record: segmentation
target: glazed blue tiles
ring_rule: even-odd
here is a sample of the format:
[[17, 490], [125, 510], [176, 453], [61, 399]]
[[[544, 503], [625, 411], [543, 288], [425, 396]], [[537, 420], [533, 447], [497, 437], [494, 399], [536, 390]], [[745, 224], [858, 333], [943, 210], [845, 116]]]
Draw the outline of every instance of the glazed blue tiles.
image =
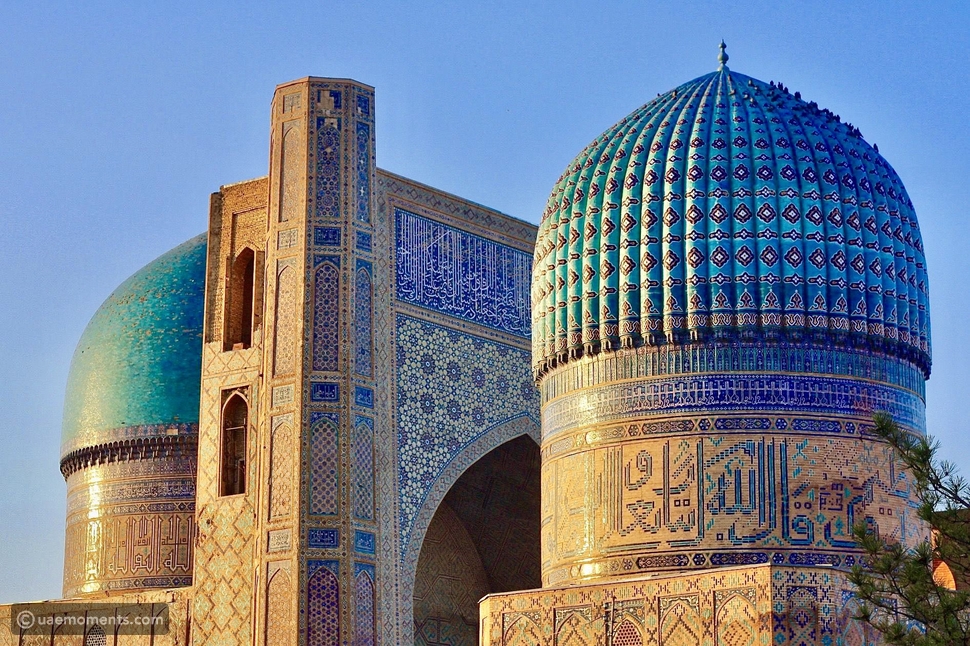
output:
[[529, 338], [531, 334], [529, 285], [532, 258], [530, 254], [437, 222], [399, 208], [395, 212], [396, 238], [396, 297], [402, 301], [520, 337]]
[[403, 315], [398, 315], [396, 322], [398, 387], [397, 396], [401, 545], [407, 545], [415, 516], [437, 477], [466, 446], [498, 425], [523, 415], [531, 417], [538, 424], [539, 402], [529, 366], [529, 352]]
[[314, 244], [318, 246], [335, 246], [339, 247], [341, 243], [341, 229], [338, 227], [314, 227]]
[[[340, 175], [339, 171], [340, 157], [340, 119], [319, 117], [317, 121], [317, 147], [316, 202], [317, 214], [318, 218], [331, 219], [339, 217], [340, 213]], [[339, 93], [333, 92], [336, 101], [335, 105], [339, 106]]]
[[156, 428], [163, 434], [169, 427], [190, 425], [194, 433], [199, 416], [202, 334], [206, 255], [206, 235], [202, 234], [171, 250], [131, 276], [108, 297], [85, 328], [72, 360], [64, 408], [62, 447], [64, 452], [102, 443], [109, 432], [122, 432], [130, 427], [142, 436]]
[[553, 191], [539, 229], [533, 287], [535, 326], [535, 363], [541, 368], [567, 354], [596, 353], [600, 344], [617, 345], [679, 341], [715, 334], [820, 333], [840, 342], [849, 336], [890, 349], [929, 372], [928, 287], [922, 241], [911, 201], [894, 170], [853, 128], [831, 113], [782, 89], [725, 69], [693, 80], [639, 108], [591, 143], [566, 169]]
[[307, 546], [312, 549], [335, 549], [339, 547], [339, 529], [310, 528], [307, 533]]

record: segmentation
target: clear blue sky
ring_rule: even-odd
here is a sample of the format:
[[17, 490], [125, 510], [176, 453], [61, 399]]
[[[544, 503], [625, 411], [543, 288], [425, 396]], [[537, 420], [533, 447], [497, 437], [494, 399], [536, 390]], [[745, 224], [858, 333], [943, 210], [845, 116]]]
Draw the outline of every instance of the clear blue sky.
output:
[[970, 475], [970, 271], [970, 215], [970, 4], [963, 2], [567, 2], [411, 3], [315, 2], [311, 3], [137, 2], [0, 2], [0, 412], [0, 602], [60, 596], [66, 487], [57, 469], [61, 411], [69, 360], [85, 323], [116, 285], [156, 256], [206, 228], [208, 196], [221, 185], [266, 174], [270, 101], [275, 84], [307, 75], [350, 77], [377, 87], [378, 165], [536, 223], [552, 185], [571, 158], [599, 133], [656, 94], [716, 68], [717, 43], [727, 40], [732, 69], [766, 80], [778, 80], [856, 125], [896, 168], [916, 205], [927, 251], [931, 288], [934, 368], [928, 388], [928, 426], [950, 457]]

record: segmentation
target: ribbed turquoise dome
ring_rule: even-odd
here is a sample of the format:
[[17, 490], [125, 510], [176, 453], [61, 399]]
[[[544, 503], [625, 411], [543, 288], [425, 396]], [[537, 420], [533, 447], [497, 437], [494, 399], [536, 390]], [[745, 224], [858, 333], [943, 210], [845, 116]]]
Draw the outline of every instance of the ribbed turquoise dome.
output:
[[202, 333], [206, 256], [206, 235], [202, 234], [167, 252], [127, 279], [102, 305], [88, 324], [77, 346], [69, 372], [62, 429], [62, 457], [82, 448], [131, 437], [164, 434], [174, 427], [182, 432], [198, 423], [200, 394]]
[[820, 335], [836, 343], [876, 348], [916, 363], [928, 376], [930, 364], [930, 331], [927, 276], [922, 242], [913, 205], [895, 171], [853, 126], [782, 87], [722, 69], [686, 83], [639, 108], [588, 145], [567, 168], [554, 188], [541, 221], [535, 254], [532, 284], [534, 361], [537, 373], [586, 353], [646, 343], [676, 343], [708, 338], [802, 338]]

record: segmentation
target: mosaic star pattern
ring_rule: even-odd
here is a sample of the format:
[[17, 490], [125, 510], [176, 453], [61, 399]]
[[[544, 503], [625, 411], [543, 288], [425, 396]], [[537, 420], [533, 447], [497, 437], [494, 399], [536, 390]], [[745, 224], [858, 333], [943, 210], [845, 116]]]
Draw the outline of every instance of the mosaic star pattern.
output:
[[535, 420], [538, 415], [538, 394], [533, 384], [526, 351], [399, 314], [397, 318], [398, 426], [401, 532], [402, 545], [406, 545], [415, 514], [431, 486], [449, 461], [467, 445], [493, 427], [517, 416], [526, 415]]
[[354, 333], [355, 337], [355, 373], [361, 376], [370, 377], [373, 371], [373, 352], [372, 345], [373, 311], [372, 270], [371, 263], [358, 259], [355, 283], [354, 321], [355, 325]]
[[307, 589], [307, 643], [322, 646], [338, 646], [340, 642], [339, 597], [339, 584], [336, 573], [337, 561], [308, 561], [309, 578]]
[[[339, 217], [340, 203], [340, 118], [322, 118], [317, 118], [316, 193], [316, 214], [318, 218], [330, 219]], [[339, 92], [332, 92], [335, 104], [339, 105]]]
[[337, 455], [339, 419], [338, 414], [324, 413], [312, 413], [310, 419], [311, 428], [310, 433], [310, 514], [332, 515], [338, 513], [338, 493], [339, 489]]
[[374, 496], [373, 483], [374, 479], [373, 438], [373, 420], [363, 416], [357, 416], [353, 432], [354, 488], [354, 514], [356, 518], [363, 520], [373, 520], [374, 514]]
[[339, 258], [318, 257], [320, 261], [314, 272], [313, 327], [313, 370], [334, 371], [338, 369], [339, 357], [339, 330], [338, 326], [339, 304]]

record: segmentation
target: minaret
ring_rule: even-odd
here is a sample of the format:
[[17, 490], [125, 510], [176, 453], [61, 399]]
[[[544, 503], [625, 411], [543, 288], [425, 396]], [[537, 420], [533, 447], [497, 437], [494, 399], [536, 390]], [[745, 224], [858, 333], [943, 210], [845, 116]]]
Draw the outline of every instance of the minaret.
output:
[[[226, 287], [226, 320], [246, 309], [232, 306], [235, 292], [253, 300], [252, 312], [262, 312], [259, 330], [254, 319], [251, 348], [242, 343], [214, 342], [204, 366], [219, 365], [218, 386], [209, 387], [204, 367], [202, 410], [209, 427], [200, 441], [200, 460], [223, 473], [199, 495], [201, 534], [196, 570], [198, 596], [193, 638], [196, 643], [309, 644], [374, 643], [376, 628], [376, 532], [373, 475], [374, 400], [372, 210], [374, 163], [374, 89], [350, 80], [307, 78], [278, 86], [272, 104], [270, 174], [262, 188], [265, 204], [227, 209], [224, 204], [237, 186], [225, 187], [213, 202], [221, 220], [210, 228], [210, 237], [223, 227], [239, 227], [249, 220], [262, 222], [261, 246], [254, 250], [265, 290], [240, 288], [234, 292], [238, 250], [210, 248], [210, 262], [223, 267], [209, 281]], [[224, 479], [232, 423], [226, 404], [237, 382], [249, 407], [245, 492], [239, 493]], [[234, 626], [232, 617], [220, 622], [220, 613], [253, 618], [249, 626]], [[223, 236], [231, 245], [236, 235]]]

